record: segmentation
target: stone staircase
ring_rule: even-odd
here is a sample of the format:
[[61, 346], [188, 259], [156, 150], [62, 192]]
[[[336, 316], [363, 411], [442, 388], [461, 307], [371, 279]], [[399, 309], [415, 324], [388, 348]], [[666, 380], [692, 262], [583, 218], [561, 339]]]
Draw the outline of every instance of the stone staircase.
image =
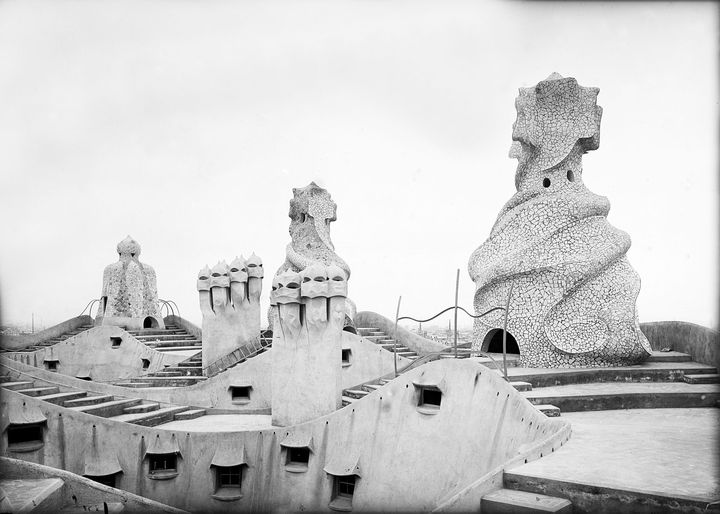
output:
[[128, 332], [145, 345], [159, 352], [168, 352], [191, 351], [195, 350], [200, 351], [202, 347], [202, 341], [191, 334], [184, 329], [177, 326], [169, 324], [163, 329], [151, 329], [129, 330]]
[[521, 392], [534, 405], [551, 403], [566, 412], [643, 408], [714, 407], [720, 399], [720, 382], [717, 369], [713, 366], [693, 362], [688, 354], [677, 352], [664, 352], [654, 351], [648, 360], [638, 365], [622, 367], [559, 369], [542, 369], [514, 368], [509, 370], [509, 376], [512, 381], [528, 383], [528, 388]]
[[397, 349], [394, 346], [395, 340], [392, 338], [385, 332], [377, 328], [362, 327], [356, 329], [359, 336], [374, 343], [391, 352], [397, 352], [398, 355], [411, 360], [416, 360], [419, 356], [418, 354], [407, 347], [398, 343]]
[[38, 380], [15, 380], [8, 375], [1, 375], [0, 380], [0, 388], [13, 391], [80, 412], [128, 423], [145, 426], [156, 426], [173, 421], [198, 418], [206, 414], [205, 409], [198, 409], [187, 406], [170, 405], [134, 398], [123, 397], [112, 395], [90, 393], [86, 391], [62, 386], [58, 386]]
[[159, 387], [184, 387], [196, 384], [249, 359], [268, 350], [272, 344], [272, 337], [262, 334], [259, 338], [236, 350], [212, 364], [203, 372], [201, 351], [175, 366], [167, 366], [163, 370], [138, 377], [134, 377], [123, 381], [115, 382], [118, 386], [134, 388]]
[[4, 349], [5, 348], [0, 349], [0, 353], [15, 352], [32, 352], [37, 351], [64, 341], [70, 338], [94, 327], [93, 325], [83, 325], [68, 331], [60, 335], [30, 346], [16, 350]]

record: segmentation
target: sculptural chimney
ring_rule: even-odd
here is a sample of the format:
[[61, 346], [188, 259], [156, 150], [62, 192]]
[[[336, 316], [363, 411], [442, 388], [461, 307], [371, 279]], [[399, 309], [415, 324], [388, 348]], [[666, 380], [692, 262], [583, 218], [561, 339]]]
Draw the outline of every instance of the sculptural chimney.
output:
[[141, 248], [138, 242], [128, 236], [116, 246], [119, 257], [118, 262], [108, 265], [104, 270], [102, 292], [99, 309], [95, 321], [95, 325], [110, 325], [121, 326], [127, 329], [156, 328], [164, 328], [164, 323], [160, 313], [157, 291], [155, 271], [151, 266], [141, 263], [139, 259]]

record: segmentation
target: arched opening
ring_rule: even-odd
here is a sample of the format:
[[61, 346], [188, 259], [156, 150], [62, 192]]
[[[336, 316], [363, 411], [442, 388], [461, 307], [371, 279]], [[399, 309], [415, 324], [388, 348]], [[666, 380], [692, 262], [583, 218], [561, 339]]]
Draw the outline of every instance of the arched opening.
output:
[[159, 324], [157, 320], [153, 317], [149, 316], [143, 320], [143, 328], [159, 328]]
[[347, 325], [343, 327], [343, 331], [344, 331], [357, 335], [357, 331], [354, 326], [349, 325]]
[[[486, 335], [482, 345], [482, 350], [489, 353], [502, 353], [503, 349], [503, 329], [491, 329]], [[507, 354], [515, 354], [519, 355], [520, 353], [519, 347], [516, 340], [511, 332], [507, 331], [506, 344], [506, 348]]]

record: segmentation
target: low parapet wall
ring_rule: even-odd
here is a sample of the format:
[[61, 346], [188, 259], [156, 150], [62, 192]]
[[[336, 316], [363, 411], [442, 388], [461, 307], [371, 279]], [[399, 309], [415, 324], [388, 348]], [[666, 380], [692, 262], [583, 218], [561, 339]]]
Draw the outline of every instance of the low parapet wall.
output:
[[641, 323], [640, 328], [649, 341], [653, 350], [660, 350], [667, 348], [691, 355], [694, 361], [720, 368], [720, 333], [716, 330], [692, 323], [681, 321], [658, 321]]
[[[147, 346], [122, 328], [114, 326], [100, 326], [88, 330], [54, 345], [31, 352], [19, 352], [6, 355], [11, 359], [39, 368], [44, 367], [44, 361], [54, 361], [58, 373], [75, 377], [88, 377], [95, 381], [111, 381], [135, 377], [152, 372], [161, 371], [167, 366], [174, 365], [188, 357], [165, 352], [160, 352]], [[143, 361], [147, 361], [147, 368], [143, 367]]]
[[128, 492], [109, 487], [79, 475], [63, 470], [21, 460], [5, 457], [0, 457], [0, 475], [6, 479], [39, 479], [56, 478], [61, 479], [64, 483], [56, 511], [60, 511], [63, 506], [72, 505], [80, 511], [89, 511], [103, 507], [103, 503], [122, 503], [124, 512], [162, 512], [178, 514], [182, 514], [187, 512]]
[[[269, 413], [271, 405], [271, 389], [272, 355], [270, 350], [249, 359], [207, 380], [191, 386], [172, 388], [135, 388], [131, 389], [99, 382], [93, 375], [93, 381], [80, 380], [67, 373], [56, 373], [15, 360], [11, 363], [8, 356], [0, 356], [0, 362], [19, 374], [18, 378], [27, 380], [38, 379], [61, 386], [80, 389], [96, 393], [132, 397], [152, 401], [212, 409], [218, 412]], [[370, 381], [391, 372], [394, 368], [394, 355], [362, 337], [343, 331], [343, 349], [351, 349], [350, 362], [342, 368], [341, 376], [343, 388]], [[249, 401], [232, 400], [231, 387], [251, 387]], [[134, 353], [140, 350], [134, 346], [125, 350], [134, 360], [142, 355]], [[99, 330], [125, 332], [118, 327], [98, 327], [92, 331]], [[402, 368], [411, 362], [399, 356], [398, 365]], [[85, 350], [89, 358], [98, 359], [95, 354]], [[104, 352], [116, 352], [121, 351], [105, 348]], [[104, 365], [111, 361], [103, 360]], [[146, 349], [156, 354], [161, 353]]]
[[[570, 435], [569, 422], [561, 418], [549, 418], [540, 412], [498, 374], [471, 360], [443, 359], [408, 372], [347, 407], [303, 424], [287, 427], [224, 431], [220, 429], [197, 431], [140, 426], [87, 414], [7, 390], [0, 399], [3, 410], [26, 420], [31, 415], [47, 424], [41, 448], [17, 454], [0, 439], [0, 452], [80, 473], [89, 463], [110, 464], [120, 469], [119, 486], [133, 493], [195, 512], [227, 511], [326, 512], [333, 501], [334, 477], [357, 475], [351, 509], [357, 512], [404, 511], [428, 512], [440, 505], [458, 511], [478, 510], [480, 493], [501, 486], [496, 477], [502, 467], [522, 460], [535, 460], [558, 449]], [[241, 483], [232, 498], [217, 496], [215, 466], [243, 466]], [[148, 454], [177, 454], [176, 471], [161, 478], [150, 474]], [[288, 462], [288, 447], [308, 447], [310, 457], [300, 470]], [[438, 392], [433, 402], [419, 401], [427, 389]]]
[[15, 335], [0, 335], [0, 346], [5, 349], [10, 350], [19, 350], [52, 339], [77, 328], [84, 325], [90, 325], [94, 323], [93, 318], [86, 315], [82, 315], [65, 321], [54, 326], [33, 334]]
[[[448, 348], [445, 345], [429, 340], [398, 326], [397, 329], [397, 339], [398, 343], [407, 347], [421, 356], [442, 351]], [[379, 314], [369, 311], [362, 311], [357, 313], [354, 320], [357, 327], [368, 327], [377, 328], [385, 332], [392, 338], [395, 331], [395, 322]]]

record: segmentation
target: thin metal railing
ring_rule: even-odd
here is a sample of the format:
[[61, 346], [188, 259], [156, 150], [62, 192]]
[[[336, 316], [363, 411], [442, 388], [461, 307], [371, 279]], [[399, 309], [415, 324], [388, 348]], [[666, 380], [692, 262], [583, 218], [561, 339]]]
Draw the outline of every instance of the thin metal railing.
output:
[[100, 300], [98, 299], [94, 299], [89, 302], [88, 303], [78, 316], [82, 316], [86, 311], [89, 307], [88, 315], [92, 318], [92, 307], [97, 303], [99, 306]]
[[[514, 287], [514, 283], [511, 282], [505, 306], [499, 306], [491, 308], [487, 311], [477, 315], [472, 315], [465, 308], [458, 306], [459, 284], [459, 276], [460, 270], [458, 269], [456, 274], [455, 305], [447, 308], [429, 318], [420, 320], [409, 316], [399, 317], [400, 305], [402, 296], [399, 297], [397, 308], [395, 321], [393, 351], [394, 349], [394, 364], [395, 376], [398, 376], [397, 362], [398, 322], [402, 320], [411, 320], [420, 323], [425, 323], [430, 321], [451, 310], [454, 310], [454, 356], [458, 359], [458, 341], [457, 314], [460, 309], [470, 317], [474, 319], [478, 319], [498, 310], [504, 310], [503, 331], [503, 375], [506, 381], [508, 381], [507, 368], [507, 327], [510, 302]], [[407, 367], [402, 370], [403, 372], [409, 368]]]

